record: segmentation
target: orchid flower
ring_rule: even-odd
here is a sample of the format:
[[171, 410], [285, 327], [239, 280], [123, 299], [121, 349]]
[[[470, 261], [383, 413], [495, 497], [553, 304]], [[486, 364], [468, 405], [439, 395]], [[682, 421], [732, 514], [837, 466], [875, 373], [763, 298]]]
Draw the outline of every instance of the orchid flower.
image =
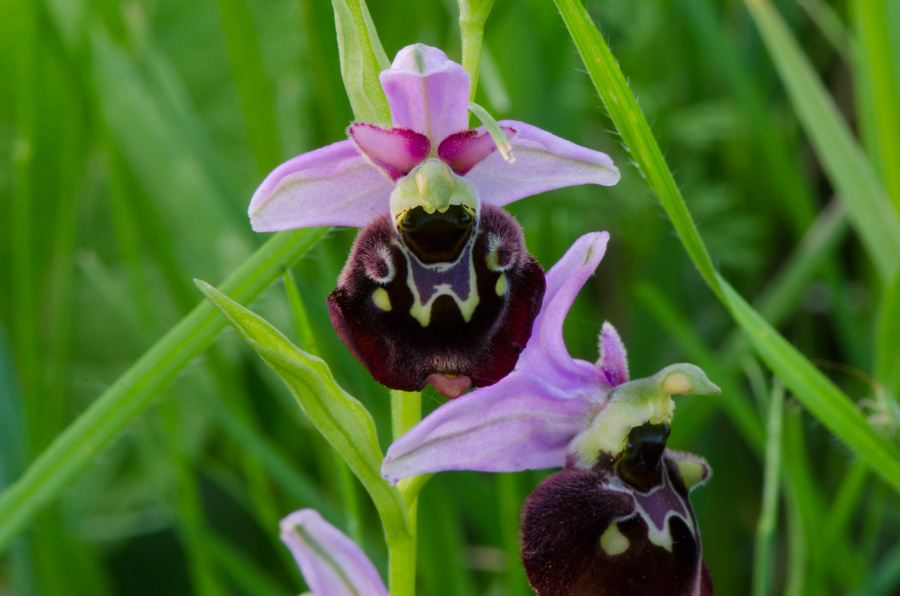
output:
[[602, 327], [599, 344], [600, 358], [596, 364], [572, 358], [565, 347], [561, 327], [575, 296], [595, 270], [605, 251], [609, 235], [604, 232], [582, 236], [546, 275], [546, 293], [531, 336], [512, 373], [492, 386], [481, 388], [439, 408], [389, 447], [381, 474], [392, 482], [414, 475], [449, 470], [471, 470], [501, 472], [564, 467], [546, 479], [524, 503], [522, 523], [522, 558], [530, 583], [540, 596], [631, 594], [712, 595], [712, 584], [701, 556], [700, 533], [688, 499], [689, 490], [705, 482], [711, 472], [704, 459], [665, 448], [677, 394], [718, 395], [719, 390], [698, 367], [687, 364], [670, 365], [649, 378], [628, 381], [627, 353], [615, 329], [607, 322]]
[[281, 538], [292, 553], [300, 568], [313, 596], [388, 596], [388, 591], [374, 566], [360, 548], [349, 538], [322, 518], [319, 513], [311, 509], [304, 509], [292, 513], [281, 521]]
[[416, 44], [402, 49], [380, 79], [390, 107], [394, 127], [389, 130], [365, 123], [352, 123], [348, 129], [348, 139], [293, 158], [275, 169], [263, 182], [250, 201], [249, 214], [255, 231], [274, 231], [322, 224], [362, 227], [329, 304], [332, 323], [346, 346], [380, 383], [396, 389], [419, 390], [428, 382], [450, 398], [473, 386], [491, 385], [511, 371], [527, 340], [543, 294], [543, 272], [525, 248], [523, 235], [517, 222], [499, 207], [525, 197], [552, 189], [581, 184], [613, 185], [620, 176], [608, 155], [584, 148], [530, 125], [512, 120], [496, 123], [508, 138], [511, 152], [501, 152], [485, 127], [468, 129], [469, 75], [439, 49]]

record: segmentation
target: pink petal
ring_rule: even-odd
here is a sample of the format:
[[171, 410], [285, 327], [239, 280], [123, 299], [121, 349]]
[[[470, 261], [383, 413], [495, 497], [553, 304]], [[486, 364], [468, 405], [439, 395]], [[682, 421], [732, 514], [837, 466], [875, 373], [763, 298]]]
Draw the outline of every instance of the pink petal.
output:
[[532, 335], [515, 368], [539, 375], [562, 389], [572, 390], [587, 386], [606, 385], [606, 376], [587, 361], [571, 359], [563, 340], [562, 327], [565, 318], [577, 294], [596, 269], [605, 252], [609, 237], [608, 232], [596, 232], [581, 236], [546, 275], [546, 289], [541, 310], [534, 322]]
[[361, 227], [378, 215], [387, 211], [393, 183], [359, 153], [351, 140], [344, 140], [298, 156], [280, 165], [268, 175], [254, 194], [249, 207], [249, 213], [253, 229], [258, 232], [275, 231], [313, 226], [336, 225]]
[[564, 465], [567, 445], [589, 422], [599, 405], [587, 396], [563, 391], [525, 372], [515, 371], [495, 384], [475, 390], [443, 405], [390, 446], [382, 470], [382, 475], [393, 483], [410, 476], [449, 470], [465, 470], [504, 472], [560, 467]]
[[348, 132], [352, 140], [360, 151], [376, 166], [384, 170], [394, 182], [407, 174], [427, 157], [430, 151], [430, 143], [427, 137], [408, 129], [397, 128], [386, 130], [370, 124], [356, 123], [349, 127]]
[[609, 384], [614, 387], [628, 381], [628, 374], [627, 353], [623, 343], [618, 333], [610, 323], [604, 322], [599, 341], [600, 357], [597, 364], [598, 369], [605, 375]]
[[281, 538], [291, 551], [299, 566], [309, 588], [315, 596], [357, 596], [361, 594], [376, 596], [388, 596], [388, 591], [374, 566], [358, 546], [346, 536], [326, 521], [313, 509], [304, 509], [291, 514], [281, 521]]
[[435, 145], [451, 134], [468, 129], [468, 109], [469, 77], [462, 66], [450, 60], [441, 50], [420, 44], [404, 47], [398, 53], [390, 69], [380, 73], [379, 77], [390, 106], [394, 127], [411, 129], [428, 137]]
[[492, 154], [472, 168], [465, 178], [477, 188], [482, 200], [502, 206], [525, 197], [558, 188], [585, 184], [614, 185], [620, 178], [619, 172], [608, 155], [572, 143], [543, 130], [525, 123], [513, 121], [500, 121], [502, 127], [515, 129], [518, 133], [511, 140], [515, 162], [511, 164], [507, 163], [498, 152]]
[[[445, 138], [438, 147], [438, 157], [450, 166], [456, 174], [462, 176], [466, 174], [476, 165], [485, 159], [497, 150], [496, 143], [485, 129], [482, 127], [478, 129], [469, 130], [453, 134]], [[502, 127], [509, 140], [513, 138], [517, 132], [513, 129], [508, 127]]]

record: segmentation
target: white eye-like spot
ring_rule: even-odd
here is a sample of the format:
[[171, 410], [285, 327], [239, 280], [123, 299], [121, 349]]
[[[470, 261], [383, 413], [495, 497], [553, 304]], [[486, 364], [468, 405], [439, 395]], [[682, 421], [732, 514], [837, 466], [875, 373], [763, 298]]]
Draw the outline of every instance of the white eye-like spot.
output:
[[491, 232], [488, 237], [488, 252], [486, 258], [487, 265], [490, 270], [496, 272], [503, 272], [509, 270], [515, 263], [514, 253], [508, 245], [504, 244], [500, 236]]
[[377, 288], [372, 295], [372, 299], [376, 307], [387, 312], [391, 311], [392, 307], [389, 295], [384, 288]]
[[495, 289], [497, 296], [502, 296], [506, 293], [507, 289], [507, 279], [505, 274], [501, 273], [496, 283]]
[[389, 283], [394, 279], [396, 271], [390, 251], [387, 246], [381, 246], [373, 253], [369, 253], [364, 256], [364, 263], [366, 275], [373, 281], [381, 285], [385, 285]]
[[630, 542], [620, 531], [617, 523], [611, 523], [606, 531], [600, 536], [600, 546], [609, 556], [615, 556], [623, 553], [629, 548]]

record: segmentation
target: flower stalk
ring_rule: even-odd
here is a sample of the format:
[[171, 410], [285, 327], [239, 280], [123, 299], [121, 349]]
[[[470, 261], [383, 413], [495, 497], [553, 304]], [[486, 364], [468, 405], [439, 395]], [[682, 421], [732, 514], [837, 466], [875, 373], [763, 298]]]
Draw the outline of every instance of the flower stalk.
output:
[[[392, 596], [415, 596], [415, 589], [417, 534], [417, 493], [407, 494], [401, 492], [406, 503], [408, 533], [402, 536], [398, 535], [392, 540], [388, 539], [389, 561], [389, 583]], [[409, 392], [397, 390], [390, 390], [391, 402], [392, 434], [395, 440], [404, 434], [421, 420], [421, 392]]]

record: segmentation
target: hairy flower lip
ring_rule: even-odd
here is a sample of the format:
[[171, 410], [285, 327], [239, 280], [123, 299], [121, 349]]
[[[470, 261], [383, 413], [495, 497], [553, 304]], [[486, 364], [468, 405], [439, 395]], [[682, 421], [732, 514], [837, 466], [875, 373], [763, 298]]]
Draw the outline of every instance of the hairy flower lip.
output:
[[508, 135], [517, 158], [512, 165], [503, 159], [484, 127], [468, 129], [469, 76], [464, 69], [438, 49], [416, 43], [399, 51], [391, 67], [379, 75], [392, 113], [393, 129], [383, 129], [367, 123], [353, 123], [348, 129], [349, 138], [291, 159], [272, 170], [253, 195], [248, 210], [253, 230], [263, 232], [326, 225], [363, 227], [388, 209], [390, 195], [396, 182], [429, 156], [441, 159], [473, 185], [481, 201], [500, 206], [547, 190], [581, 184], [614, 185], [621, 176], [608, 155], [575, 144], [526, 123], [511, 120], [497, 122]]
[[625, 349], [614, 327], [604, 322], [600, 336], [600, 358], [596, 365], [570, 357], [562, 336], [563, 322], [579, 290], [593, 274], [605, 252], [609, 236], [604, 232], [581, 236], [546, 276], [546, 291], [530, 337], [512, 373], [492, 385], [480, 388], [440, 407], [389, 447], [382, 469], [382, 476], [394, 483], [409, 476], [448, 470], [506, 472], [566, 466], [592, 470], [602, 456], [610, 461], [623, 451], [629, 431], [647, 422], [669, 422], [673, 408], [671, 393], [718, 394], [719, 390], [697, 366], [675, 363], [651, 377], [629, 381]]

